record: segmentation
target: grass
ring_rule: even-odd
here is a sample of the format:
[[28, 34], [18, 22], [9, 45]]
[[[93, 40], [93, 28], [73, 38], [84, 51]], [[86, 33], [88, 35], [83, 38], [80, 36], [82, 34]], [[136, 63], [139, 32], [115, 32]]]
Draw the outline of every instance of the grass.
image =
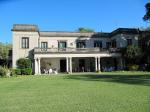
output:
[[69, 75], [47, 76], [23, 76], [8, 78], [0, 78], [0, 112], [150, 112], [150, 73], [142, 72], [116, 72], [112, 73], [103, 73], [99, 74], [93, 73], [77, 74]]

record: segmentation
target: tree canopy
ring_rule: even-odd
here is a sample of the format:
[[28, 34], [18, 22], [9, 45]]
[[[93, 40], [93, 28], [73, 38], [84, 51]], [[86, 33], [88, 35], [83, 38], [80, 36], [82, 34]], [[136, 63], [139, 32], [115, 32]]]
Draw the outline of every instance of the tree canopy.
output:
[[80, 32], [86, 32], [84, 33], [89, 32], [94, 32], [94, 30], [89, 28], [80, 27], [80, 29], [79, 27], [77, 31]]
[[12, 49], [12, 45], [7, 43], [5, 44], [6, 43], [1, 43], [0, 41], [0, 59], [6, 60], [8, 58], [10, 49]]
[[146, 11], [146, 13], [143, 18], [144, 21], [150, 21], [150, 3], [148, 3], [145, 5]]

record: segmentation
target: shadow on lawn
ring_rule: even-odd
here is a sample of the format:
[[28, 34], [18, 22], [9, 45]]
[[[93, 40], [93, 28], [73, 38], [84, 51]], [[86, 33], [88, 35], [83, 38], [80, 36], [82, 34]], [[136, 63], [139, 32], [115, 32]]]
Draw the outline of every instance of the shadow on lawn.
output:
[[86, 75], [73, 75], [67, 76], [67, 79], [83, 80], [86, 81], [97, 81], [110, 82], [121, 83], [130, 84], [141, 85], [150, 86], [150, 74], [142, 75], [121, 75], [117, 74], [119, 75], [102, 74], [96, 75], [88, 74]]

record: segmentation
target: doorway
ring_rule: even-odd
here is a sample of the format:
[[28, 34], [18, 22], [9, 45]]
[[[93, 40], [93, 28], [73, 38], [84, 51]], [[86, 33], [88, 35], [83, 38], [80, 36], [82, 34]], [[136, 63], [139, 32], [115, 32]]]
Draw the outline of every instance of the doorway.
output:
[[81, 72], [85, 72], [85, 59], [79, 59], [79, 71]]
[[60, 72], [66, 72], [66, 60], [60, 60]]

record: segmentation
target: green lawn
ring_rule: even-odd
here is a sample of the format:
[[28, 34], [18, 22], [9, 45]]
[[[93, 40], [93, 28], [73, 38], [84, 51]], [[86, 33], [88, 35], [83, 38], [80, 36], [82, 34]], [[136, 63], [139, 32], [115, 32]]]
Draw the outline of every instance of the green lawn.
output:
[[138, 72], [137, 73], [129, 72], [121, 73], [118, 72], [114, 73], [104, 73], [98, 74], [94, 73], [80, 74], [69, 75], [47, 76], [23, 76], [8, 78], [0, 78], [0, 112], [150, 112], [150, 73], [146, 73]]

